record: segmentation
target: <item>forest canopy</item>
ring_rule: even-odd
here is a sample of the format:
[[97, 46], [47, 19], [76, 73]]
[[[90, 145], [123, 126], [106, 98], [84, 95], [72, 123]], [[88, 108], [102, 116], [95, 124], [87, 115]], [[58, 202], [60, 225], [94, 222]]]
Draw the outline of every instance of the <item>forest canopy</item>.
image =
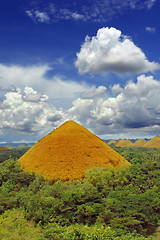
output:
[[87, 172], [84, 180], [68, 181], [64, 182], [60, 181], [53, 182], [47, 181], [33, 173], [29, 174], [22, 171], [14, 154], [10, 156], [9, 160], [4, 160], [0, 165], [0, 238], [3, 239], [63, 239], [88, 239], [95, 240], [106, 239], [137, 240], [150, 239], [149, 236], [154, 234], [159, 223], [160, 201], [160, 150], [156, 149], [122, 148], [114, 147], [114, 149], [133, 165], [128, 168], [115, 171], [105, 168], [95, 168]]

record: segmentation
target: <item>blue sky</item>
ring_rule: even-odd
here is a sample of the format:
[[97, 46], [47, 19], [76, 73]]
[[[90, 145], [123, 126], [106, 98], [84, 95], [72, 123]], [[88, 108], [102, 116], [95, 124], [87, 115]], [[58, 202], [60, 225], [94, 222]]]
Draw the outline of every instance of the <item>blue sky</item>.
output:
[[159, 51], [160, 29], [160, 0], [148, 0], [144, 1], [134, 0], [101, 0], [49, 1], [37, 0], [31, 1], [21, 0], [0, 0], [0, 7], [0, 120], [0, 142], [11, 141], [36, 141], [66, 121], [72, 119], [83, 125], [97, 135], [103, 138], [128, 138], [151, 137], [160, 134], [160, 56]]

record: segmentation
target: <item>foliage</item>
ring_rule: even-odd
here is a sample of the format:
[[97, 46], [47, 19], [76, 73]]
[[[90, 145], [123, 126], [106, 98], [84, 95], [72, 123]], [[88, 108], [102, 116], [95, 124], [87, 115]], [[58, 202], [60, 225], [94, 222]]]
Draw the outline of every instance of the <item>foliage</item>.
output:
[[0, 217], [0, 239], [3, 240], [16, 240], [20, 239], [27, 240], [38, 240], [42, 239], [42, 235], [43, 236], [41, 228], [36, 226], [35, 228], [32, 222], [26, 222], [28, 221], [24, 218], [24, 214], [23, 211], [22, 211], [14, 209], [12, 210], [8, 210], [3, 214]]
[[9, 159], [11, 156], [14, 160], [19, 158], [30, 148], [28, 147], [17, 147], [19, 148], [15, 148], [6, 150], [0, 151], [0, 163], [4, 161]]
[[86, 225], [78, 225], [78, 224], [67, 226], [69, 227], [63, 227], [59, 225], [55, 224], [49, 224], [45, 227], [44, 232], [44, 236], [48, 238], [46, 239], [61, 240], [61, 239], [66, 240], [70, 239], [77, 240], [148, 240], [151, 238], [146, 238], [142, 236], [135, 233], [128, 233], [124, 235], [118, 236], [115, 230], [111, 229], [111, 227], [105, 227], [101, 225], [94, 225], [90, 227]]
[[[160, 208], [160, 178], [159, 174], [160, 168], [160, 150], [156, 149], [138, 149], [140, 148], [128, 149], [116, 148], [126, 159], [133, 164], [130, 168], [115, 171], [101, 168], [96, 168], [87, 172], [85, 179], [81, 180], [64, 182], [61, 181], [53, 182], [46, 181], [41, 177], [23, 172], [20, 168], [18, 161], [11, 159], [7, 160], [0, 164], [0, 238], [5, 239], [82, 239], [100, 240], [101, 239], [113, 239], [130, 240], [135, 239], [139, 240], [148, 239], [144, 237], [153, 233], [158, 225]], [[12, 234], [14, 228], [16, 228], [15, 234]], [[30, 230], [31, 235], [27, 235]]]

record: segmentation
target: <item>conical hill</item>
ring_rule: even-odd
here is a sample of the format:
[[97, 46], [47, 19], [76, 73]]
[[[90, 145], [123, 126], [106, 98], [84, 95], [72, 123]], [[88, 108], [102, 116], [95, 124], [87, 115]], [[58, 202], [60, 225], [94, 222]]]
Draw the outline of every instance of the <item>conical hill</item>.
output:
[[144, 147], [158, 148], [160, 148], [160, 136], [156, 136], [154, 137], [145, 144]]
[[131, 165], [123, 157], [110, 148], [108, 145], [85, 128], [78, 124], [73, 121], [68, 121], [62, 125], [46, 136], [39, 141], [22, 156], [19, 160], [22, 169], [28, 172], [34, 172], [45, 177], [46, 179], [51, 180], [69, 180], [80, 179], [84, 177], [87, 170], [98, 166], [116, 169], [122, 167]]
[[115, 145], [116, 143], [116, 141], [114, 140], [110, 140], [108, 143], [108, 145]]
[[126, 139], [119, 139], [118, 141], [117, 139], [115, 146], [120, 147], [129, 147], [133, 146], [133, 144], [130, 140]]
[[138, 139], [133, 145], [135, 147], [142, 147], [147, 143], [144, 139], [140, 138], [142, 139]]

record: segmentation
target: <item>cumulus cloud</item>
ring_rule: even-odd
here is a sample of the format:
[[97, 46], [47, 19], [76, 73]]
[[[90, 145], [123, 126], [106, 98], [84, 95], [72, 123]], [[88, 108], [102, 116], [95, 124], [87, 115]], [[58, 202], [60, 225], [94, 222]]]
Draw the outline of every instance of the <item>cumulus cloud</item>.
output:
[[46, 102], [48, 100], [48, 96], [46, 95], [42, 95], [38, 93], [30, 87], [25, 87], [24, 91], [25, 95], [24, 94], [23, 99], [24, 101], [33, 102]]
[[0, 132], [1, 134], [12, 131], [11, 132], [16, 134], [20, 133], [33, 134], [39, 133], [44, 130], [47, 131], [55, 126], [61, 122], [65, 118], [65, 114], [61, 111], [56, 110], [53, 106], [48, 103], [48, 98], [46, 95], [42, 95], [30, 87], [25, 87], [23, 93], [20, 88], [17, 88], [15, 92], [10, 92], [6, 93], [3, 102], [2, 101], [3, 108], [0, 108], [0, 116], [1, 120], [0, 127]]
[[68, 119], [70, 119], [66, 110], [72, 106], [72, 101], [76, 99], [84, 93], [89, 91], [90, 89], [94, 89], [94, 87], [85, 83], [80, 83], [66, 79], [62, 76], [55, 75], [49, 79], [47, 77], [47, 72], [52, 69], [48, 65], [21, 67], [23, 66], [13, 65], [8, 66], [1, 64], [0, 65], [0, 134], [9, 139], [13, 134], [13, 139], [17, 138], [19, 141], [21, 136], [26, 139], [30, 138], [27, 136], [38, 137], [44, 135]]
[[94, 87], [91, 91], [86, 92], [80, 96], [82, 97], [80, 98], [92, 98], [90, 99], [101, 96], [102, 94], [103, 96], [107, 89], [105, 86], [99, 86], [98, 88]]
[[80, 74], [88, 73], [94, 73], [106, 71], [114, 72], [119, 73], [126, 73], [130, 72], [137, 73], [142, 73], [155, 70], [160, 69], [160, 64], [153, 62], [149, 62], [146, 57], [142, 50], [138, 47], [127, 37], [122, 35], [121, 31], [114, 28], [110, 28], [106, 27], [98, 30], [97, 35], [91, 38], [87, 36], [83, 45], [82, 45], [79, 53], [77, 53], [77, 59], [75, 65], [78, 69]]
[[122, 91], [122, 87], [121, 89], [120, 84], [115, 84], [114, 86], [110, 86], [110, 90], [111, 89], [113, 94], [120, 93]]
[[[7, 86], [14, 91], [15, 87], [14, 86], [18, 87], [23, 90], [26, 86], [28, 86], [34, 89], [38, 92], [43, 95], [43, 94], [47, 95], [50, 99], [50, 101], [58, 99], [58, 102], [61, 103], [62, 108], [63, 106], [62, 100], [65, 104], [68, 98], [69, 101], [71, 106], [72, 101], [85, 92], [89, 90], [91, 86], [90, 86], [84, 82], [80, 83], [70, 80], [67, 79], [62, 76], [59, 76], [55, 75], [51, 78], [49, 80], [46, 76], [48, 71], [52, 70], [48, 65], [44, 65], [38, 66], [37, 65], [33, 66], [24, 67], [16, 65], [7, 66], [2, 64], [0, 64], [0, 86], [8, 91], [6, 87]], [[28, 98], [32, 98], [32, 100], [36, 98], [37, 98], [37, 94], [35, 97], [33, 93], [26, 97]], [[10, 86], [11, 82], [13, 86]]]
[[85, 97], [80, 97], [74, 100], [71, 107], [64, 110], [62, 109], [58, 109], [54, 106], [50, 104], [48, 96], [40, 93], [31, 87], [25, 87], [23, 91], [19, 88], [14, 88], [14, 91], [9, 91], [4, 93], [4, 99], [0, 104], [0, 134], [14, 134], [14, 136], [18, 136], [22, 135], [23, 139], [27, 136], [39, 136], [44, 135], [67, 120], [74, 120], [78, 122], [89, 129], [94, 133], [100, 136], [106, 136], [110, 138], [129, 137], [142, 137], [160, 134], [160, 107], [158, 103], [160, 102], [160, 81], [155, 80], [153, 76], [139, 75], [136, 82], [132, 81], [128, 81], [124, 87], [117, 84], [110, 87], [115, 95], [113, 97], [108, 91], [105, 86], [93, 87], [82, 95]]
[[75, 119], [80, 122], [87, 127], [94, 130], [95, 133], [101, 135], [113, 136], [117, 137], [121, 134], [139, 137], [146, 134], [153, 133], [154, 129], [160, 132], [160, 107], [158, 103], [160, 102], [160, 82], [156, 80], [151, 76], [140, 75], [137, 79], [137, 82], [129, 81], [123, 89], [119, 85], [115, 85], [111, 88], [115, 91], [117, 89], [118, 95], [114, 97], [105, 98], [100, 97], [97, 99], [78, 99], [73, 102], [73, 107], [69, 109], [69, 115], [76, 116]]

